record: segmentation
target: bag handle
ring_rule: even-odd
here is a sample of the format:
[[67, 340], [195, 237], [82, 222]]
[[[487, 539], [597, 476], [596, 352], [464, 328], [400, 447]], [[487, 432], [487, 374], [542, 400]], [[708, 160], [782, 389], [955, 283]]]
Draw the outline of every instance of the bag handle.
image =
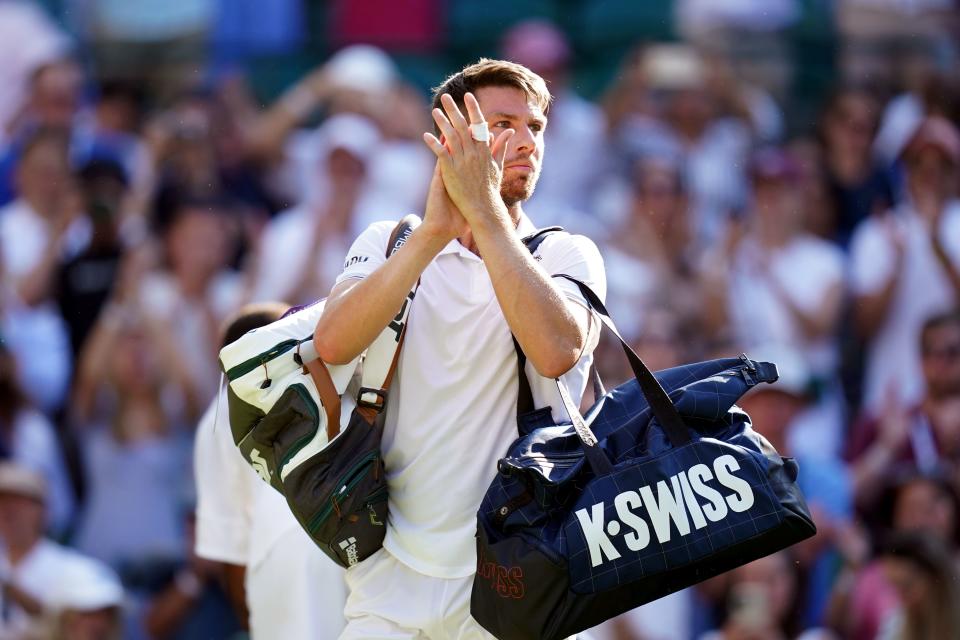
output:
[[[663, 388], [641, 359], [620, 334], [602, 301], [587, 285], [566, 274], [556, 274], [556, 277], [562, 277], [576, 284], [585, 298], [604, 324], [619, 340], [643, 395], [647, 400], [654, 415], [660, 423], [673, 447], [679, 447], [689, 443], [692, 439], [678, 411]], [[579, 411], [571, 401], [567, 403], [570, 394], [566, 394], [565, 404], [569, 414], [572, 408], [579, 416]], [[557, 384], [561, 389], [562, 399], [566, 391], [558, 378]], [[590, 436], [595, 440], [591, 431]]]

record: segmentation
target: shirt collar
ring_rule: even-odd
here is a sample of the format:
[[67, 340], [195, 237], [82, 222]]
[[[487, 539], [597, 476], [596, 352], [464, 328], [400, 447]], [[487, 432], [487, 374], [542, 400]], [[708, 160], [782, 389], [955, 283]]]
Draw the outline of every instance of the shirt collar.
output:
[[[443, 255], [451, 253], [459, 253], [461, 256], [480, 260], [480, 258], [471, 252], [459, 242], [459, 239], [453, 239], [442, 249], [439, 255]], [[535, 232], [537, 228], [525, 213], [521, 212], [520, 218], [516, 228], [516, 232], [519, 237], [523, 238]]]

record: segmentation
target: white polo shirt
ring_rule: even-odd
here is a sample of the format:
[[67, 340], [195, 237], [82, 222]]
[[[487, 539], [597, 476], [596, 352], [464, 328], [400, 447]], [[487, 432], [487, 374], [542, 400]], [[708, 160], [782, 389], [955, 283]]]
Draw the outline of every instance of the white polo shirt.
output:
[[[384, 547], [399, 560], [421, 574], [443, 578], [460, 578], [472, 575], [476, 565], [476, 511], [496, 471], [496, 463], [517, 436], [516, 411], [518, 392], [517, 359], [509, 329], [482, 260], [455, 240], [450, 242], [425, 269], [411, 309], [396, 378], [390, 390], [383, 444], [390, 494], [388, 527]], [[546, 237], [535, 255], [549, 275], [567, 274], [589, 285], [603, 299], [607, 293], [603, 262], [597, 247], [587, 237], [557, 233]], [[338, 281], [364, 278], [385, 262], [385, 249], [396, 222], [379, 222], [372, 225], [353, 243]], [[537, 407], [552, 406], [555, 419], [567, 418], [553, 380], [538, 376], [528, 361], [526, 369]], [[563, 377], [575, 401], [583, 394], [595, 344], [590, 344], [576, 366]], [[587, 306], [576, 285], [557, 277], [554, 282], [571, 299]], [[524, 215], [517, 229], [521, 237], [536, 229]]]

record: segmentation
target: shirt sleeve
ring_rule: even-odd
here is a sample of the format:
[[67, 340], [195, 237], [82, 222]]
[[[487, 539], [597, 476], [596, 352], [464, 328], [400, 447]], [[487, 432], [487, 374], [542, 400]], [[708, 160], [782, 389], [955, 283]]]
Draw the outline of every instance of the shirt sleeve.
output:
[[344, 261], [343, 270], [336, 280], [335, 284], [352, 279], [362, 279], [368, 276], [386, 261], [386, 248], [391, 234], [396, 225], [396, 221], [381, 221], [371, 225], [363, 232], [358, 237], [351, 246]]
[[602, 301], [606, 302], [606, 278], [603, 259], [595, 243], [585, 236], [562, 233], [553, 233], [544, 240], [535, 256], [541, 263], [544, 268], [554, 279], [555, 283], [567, 297], [586, 307], [590, 307], [575, 283], [558, 276], [567, 275], [587, 285]]
[[222, 392], [218, 410], [216, 400], [201, 419], [197, 429], [194, 453], [194, 467], [197, 493], [196, 552], [198, 556], [211, 560], [242, 565], [247, 565], [250, 545], [249, 534], [250, 527], [249, 514], [252, 498], [250, 494], [251, 484], [248, 474], [252, 473], [233, 444], [228, 417], [226, 394]]

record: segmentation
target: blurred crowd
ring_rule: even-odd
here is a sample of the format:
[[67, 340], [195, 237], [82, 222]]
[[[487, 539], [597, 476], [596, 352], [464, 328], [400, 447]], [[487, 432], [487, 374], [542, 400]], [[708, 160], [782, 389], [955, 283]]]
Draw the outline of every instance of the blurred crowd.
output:
[[[578, 51], [564, 30], [543, 18], [512, 23], [488, 55], [518, 61], [546, 78], [552, 93], [543, 175], [525, 210], [537, 226], [559, 224], [596, 241], [606, 262], [610, 313], [652, 369], [738, 353], [778, 363], [779, 382], [750, 392], [742, 401], [757, 430], [801, 465], [799, 481], [820, 529], [816, 538], [636, 610], [592, 632], [610, 640], [834, 638], [851, 640], [960, 638], [960, 142], [959, 5], [951, 0], [833, 0], [829, 6], [836, 35], [836, 84], [809, 119], [796, 115], [788, 87], [804, 57], [784, 47], [782, 35], [810, 4], [799, 0], [674, 0], [678, 40], [635, 43], [599, 95], [585, 97], [574, 82]], [[370, 223], [422, 211], [434, 161], [419, 136], [431, 128], [426, 92], [400, 72], [388, 33], [405, 34], [430, 49], [432, 1], [416, 2], [396, 32], [355, 18], [348, 3], [335, 2], [348, 46], [339, 47], [273, 99], [260, 100], [237, 61], [247, 49], [297, 47], [304, 2], [285, 0], [258, 12], [256, 3], [66, 1], [61, 22], [28, 0], [0, 1], [0, 384], [0, 638], [236, 638], [247, 625], [222, 566], [194, 553], [193, 439], [196, 423], [217, 392], [222, 324], [243, 303], [272, 300], [301, 305], [326, 295], [353, 239]], [[626, 379], [630, 370], [614, 342], [602, 341], [597, 365], [608, 387]], [[470, 61], [458, 60], [433, 81]]]

